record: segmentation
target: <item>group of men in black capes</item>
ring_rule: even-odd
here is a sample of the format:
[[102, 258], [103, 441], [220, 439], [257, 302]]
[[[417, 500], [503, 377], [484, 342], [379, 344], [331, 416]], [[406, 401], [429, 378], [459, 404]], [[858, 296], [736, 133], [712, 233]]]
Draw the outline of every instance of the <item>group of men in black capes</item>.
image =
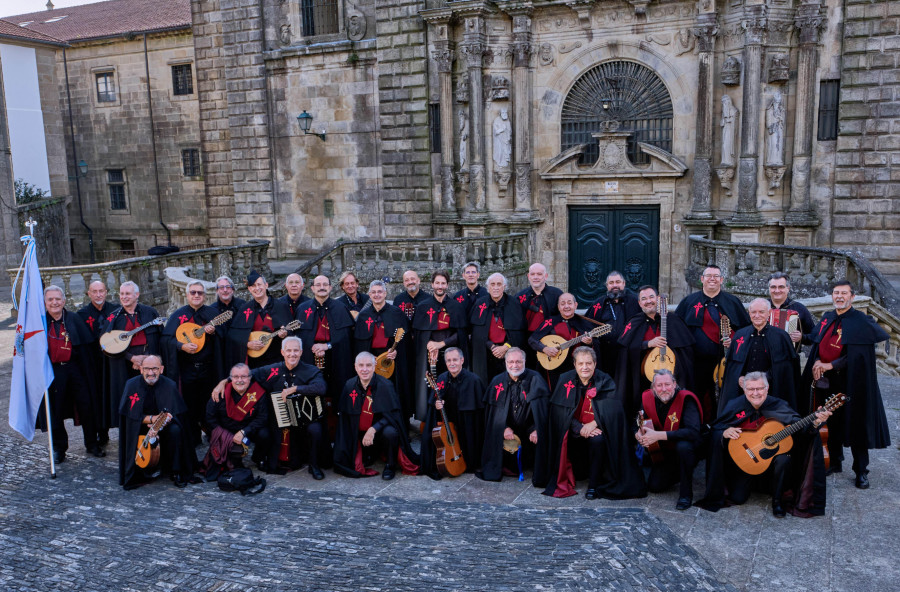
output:
[[[45, 292], [50, 355], [56, 375], [50, 395], [56, 460], [63, 463], [68, 445], [62, 418], [75, 415], [81, 424], [88, 453], [103, 457], [110, 427], [119, 427], [120, 485], [131, 490], [165, 473], [180, 487], [244, 465], [246, 454], [265, 472], [280, 473], [306, 466], [315, 480], [325, 478], [325, 468], [349, 477], [374, 476], [373, 464], [384, 458], [383, 479], [392, 479], [397, 471], [440, 478], [447, 473], [430, 435], [447, 418], [455, 426], [457, 447], [469, 471], [490, 482], [531, 473], [532, 484], [555, 497], [574, 496], [578, 479], [587, 479], [586, 498], [632, 498], [678, 486], [678, 510], [692, 506], [694, 468], [705, 458], [707, 484], [700, 507], [712, 510], [745, 502], [754, 486], [773, 492], [773, 514], [818, 515], [824, 511], [827, 455], [831, 473], [843, 471], [843, 447], [851, 448], [856, 487], [868, 489], [868, 449], [888, 447], [889, 434], [876, 376], [875, 345], [888, 335], [869, 317], [852, 307], [854, 291], [847, 281], [832, 287], [833, 308], [817, 324], [803, 305], [789, 299], [789, 279], [777, 273], [769, 279], [769, 299], [753, 299], [748, 310], [738, 298], [722, 290], [722, 270], [711, 265], [701, 273], [701, 290], [686, 296], [671, 313], [654, 287], [627, 290], [623, 274], [612, 271], [606, 279], [607, 292], [578, 315], [576, 297], [546, 283], [547, 271], [541, 263], [529, 267], [527, 289], [509, 294], [506, 277], [495, 272], [480, 286], [480, 266], [473, 261], [462, 268], [466, 287], [451, 295], [449, 274], [435, 271], [428, 294], [414, 270], [403, 274], [404, 290], [388, 302], [386, 282], [377, 280], [361, 295], [355, 275], [346, 271], [339, 280], [344, 296], [335, 300], [328, 276], [315, 277], [308, 298], [300, 275], [287, 276], [284, 297], [272, 298], [267, 280], [254, 270], [246, 279], [250, 300], [236, 299], [230, 278], [217, 278], [215, 303], [208, 306], [203, 282], [188, 283], [185, 303], [163, 323], [155, 308], [139, 303], [139, 287], [131, 281], [120, 285], [118, 306], [107, 301], [103, 282], [89, 285], [90, 302], [75, 314], [65, 311], [63, 291], [52, 285]], [[729, 442], [774, 420], [788, 426], [810, 416], [788, 453], [779, 453], [761, 477], [751, 478], [729, 457]], [[162, 450], [160, 464], [140, 469], [134, 451], [144, 437]], [[131, 338], [123, 352], [101, 353], [100, 338], [115, 331]], [[799, 322], [787, 331], [770, 323], [774, 309]], [[837, 393], [848, 401], [832, 411], [820, 407]], [[411, 446], [411, 427], [422, 430], [420, 453]], [[827, 421], [831, 434], [825, 449], [818, 429]], [[210, 445], [201, 463], [194, 450], [205, 439]], [[799, 349], [809, 345], [808, 362], [801, 373]]]

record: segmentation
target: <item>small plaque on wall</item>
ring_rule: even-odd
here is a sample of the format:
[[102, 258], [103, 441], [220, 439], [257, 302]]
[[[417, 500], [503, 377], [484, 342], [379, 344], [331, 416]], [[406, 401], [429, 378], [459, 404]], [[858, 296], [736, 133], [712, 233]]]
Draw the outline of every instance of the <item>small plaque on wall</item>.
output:
[[739, 231], [741, 232], [731, 231], [731, 241], [738, 243], [759, 243], [759, 231]]
[[605, 181], [605, 192], [608, 194], [615, 193], [619, 193], [619, 181]]

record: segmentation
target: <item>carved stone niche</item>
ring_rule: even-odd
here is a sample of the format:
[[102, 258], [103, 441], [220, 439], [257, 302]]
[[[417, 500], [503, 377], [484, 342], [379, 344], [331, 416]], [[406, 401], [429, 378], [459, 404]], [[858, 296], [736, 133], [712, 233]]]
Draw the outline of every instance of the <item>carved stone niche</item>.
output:
[[767, 79], [769, 84], [782, 84], [787, 82], [789, 78], [789, 58], [787, 54], [781, 53], [771, 54], [769, 65]]
[[740, 84], [742, 62], [737, 56], [730, 56], [725, 61], [722, 67], [721, 74], [721, 79], [723, 84], [729, 86], [735, 86]]
[[493, 76], [491, 80], [489, 98], [494, 101], [501, 100], [509, 100], [510, 96], [510, 82], [505, 76]]

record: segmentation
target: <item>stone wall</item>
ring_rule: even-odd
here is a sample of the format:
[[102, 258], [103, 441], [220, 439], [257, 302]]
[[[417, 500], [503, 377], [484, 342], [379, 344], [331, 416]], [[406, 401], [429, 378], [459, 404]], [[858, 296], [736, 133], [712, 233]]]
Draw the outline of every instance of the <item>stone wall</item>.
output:
[[837, 141], [837, 157], [834, 192], [833, 246], [858, 248], [886, 274], [900, 276], [900, 28], [900, 3], [890, 0], [847, 0], [843, 45], [844, 51], [841, 75], [840, 135]]
[[30, 234], [25, 222], [32, 217], [37, 224], [34, 231], [37, 250], [38, 263], [42, 267], [67, 266], [72, 263], [71, 250], [69, 242], [69, 219], [67, 209], [67, 203], [72, 200], [65, 197], [53, 197], [18, 206], [18, 222], [20, 235]]

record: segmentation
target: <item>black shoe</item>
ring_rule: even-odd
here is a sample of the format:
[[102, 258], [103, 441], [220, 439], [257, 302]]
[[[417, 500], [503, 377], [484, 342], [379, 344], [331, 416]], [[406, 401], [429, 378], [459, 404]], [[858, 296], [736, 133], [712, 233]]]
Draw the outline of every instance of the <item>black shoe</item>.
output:
[[385, 467], [382, 474], [382, 479], [385, 480], [392, 480], [395, 476], [395, 470], [391, 467]]
[[183, 488], [187, 487], [188, 483], [188, 482], [184, 480], [180, 477], [175, 477], [173, 480], [174, 485], [179, 488]]
[[102, 434], [98, 434], [98, 445], [101, 447], [105, 447], [109, 442], [109, 437], [108, 433], [100, 433]]
[[63, 451], [54, 451], [53, 454], [54, 464], [60, 464], [66, 461], [66, 453]]
[[869, 489], [870, 485], [867, 474], [865, 473], [861, 473], [856, 475], [855, 486], [860, 489]]
[[588, 488], [585, 494], [585, 499], [589, 500], [593, 500], [597, 499], [598, 495], [596, 489], [594, 488]]
[[676, 510], [683, 511], [689, 509], [692, 505], [692, 499], [688, 497], [683, 497], [678, 499], [675, 508]]
[[325, 475], [321, 469], [315, 466], [309, 466], [308, 471], [312, 476], [314, 480], [323, 480], [325, 477]]
[[772, 511], [773, 515], [778, 518], [783, 518], [786, 516], [786, 512], [783, 507], [781, 503], [773, 501], [772, 507]]
[[97, 458], [102, 458], [106, 456], [106, 452], [98, 446], [93, 447], [89, 448], [88, 447], [87, 452]]
[[261, 469], [267, 474], [280, 475], [286, 475], [288, 471], [284, 468], [279, 467], [273, 468], [265, 467]]
[[826, 472], [826, 476], [833, 474], [842, 472], [842, 464], [839, 462], [833, 462], [830, 467]]

